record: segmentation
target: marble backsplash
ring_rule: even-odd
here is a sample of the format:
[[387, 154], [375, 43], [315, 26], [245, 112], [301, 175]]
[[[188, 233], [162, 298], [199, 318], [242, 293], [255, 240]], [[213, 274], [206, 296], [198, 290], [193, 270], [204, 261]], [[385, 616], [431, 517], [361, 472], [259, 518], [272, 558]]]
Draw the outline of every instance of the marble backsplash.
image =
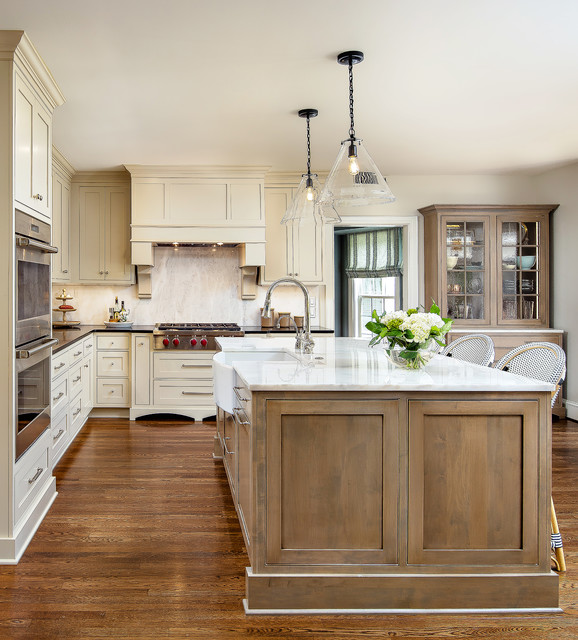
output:
[[[116, 295], [130, 310], [130, 318], [135, 324], [147, 325], [159, 322], [235, 322], [241, 325], [260, 325], [260, 312], [266, 292], [266, 287], [259, 287], [256, 300], [241, 300], [241, 272], [239, 268], [238, 248], [224, 247], [215, 249], [208, 247], [156, 247], [155, 252], [155, 266], [152, 272], [152, 299], [139, 299], [137, 286], [73, 285], [64, 287], [73, 298], [72, 303], [77, 310], [69, 315], [69, 319], [79, 320], [84, 324], [101, 324], [107, 319], [108, 309], [113, 306]], [[273, 293], [273, 306], [277, 311], [290, 312], [294, 315], [303, 315], [303, 294], [294, 286], [278, 286]], [[54, 308], [61, 303], [54, 298], [62, 289], [62, 285], [53, 285]], [[319, 287], [309, 287], [310, 294], [319, 300]], [[54, 320], [61, 320], [61, 314], [53, 313]], [[314, 318], [311, 325], [320, 325], [318, 318]]]

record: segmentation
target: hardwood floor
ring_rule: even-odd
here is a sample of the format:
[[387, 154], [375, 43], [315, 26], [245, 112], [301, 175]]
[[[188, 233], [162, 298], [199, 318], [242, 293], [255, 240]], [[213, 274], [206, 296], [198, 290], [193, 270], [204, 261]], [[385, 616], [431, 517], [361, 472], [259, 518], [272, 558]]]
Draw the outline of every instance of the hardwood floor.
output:
[[502, 640], [555, 640], [578, 638], [578, 423], [562, 420], [553, 425], [554, 496], [560, 528], [563, 534], [568, 571], [560, 579], [561, 614], [505, 615], [295, 616], [245, 616], [243, 609], [245, 555], [242, 538], [221, 462], [212, 460], [214, 423], [160, 422], [90, 419], [56, 469], [59, 495], [18, 566], [0, 566], [0, 638], [33, 640], [152, 639], [211, 638], [226, 639], [248, 637], [306, 639], [401, 638], [421, 639], [492, 638]]

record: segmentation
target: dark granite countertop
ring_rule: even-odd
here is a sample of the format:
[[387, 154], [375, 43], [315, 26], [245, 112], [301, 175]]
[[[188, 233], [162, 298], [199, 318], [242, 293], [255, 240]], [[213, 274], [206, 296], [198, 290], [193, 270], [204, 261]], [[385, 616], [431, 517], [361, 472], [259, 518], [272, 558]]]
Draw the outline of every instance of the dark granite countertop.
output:
[[[54, 328], [52, 333], [54, 338], [59, 339], [59, 344], [52, 348], [54, 354], [82, 339], [94, 332], [116, 332], [141, 333], [151, 333], [154, 329], [154, 325], [134, 325], [129, 328], [113, 329], [102, 325], [79, 325], [68, 328]], [[247, 334], [264, 334], [268, 333], [281, 334], [295, 334], [294, 328], [264, 328], [257, 325], [255, 326], [241, 326], [241, 329]], [[333, 334], [334, 330], [321, 327], [312, 327], [311, 333], [322, 333]]]
[[[247, 334], [273, 333], [286, 334], [295, 334], [295, 330], [294, 327], [289, 328], [285, 328], [263, 327], [257, 325], [255, 326], [241, 326], [241, 329]], [[335, 330], [322, 327], [311, 327], [311, 333], [320, 333], [333, 334]]]

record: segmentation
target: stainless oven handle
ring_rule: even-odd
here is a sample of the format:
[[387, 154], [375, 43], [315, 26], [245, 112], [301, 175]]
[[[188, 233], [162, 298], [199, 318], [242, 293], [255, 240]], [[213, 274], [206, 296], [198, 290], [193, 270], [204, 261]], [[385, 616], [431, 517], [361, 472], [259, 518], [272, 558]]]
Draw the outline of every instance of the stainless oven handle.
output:
[[37, 248], [46, 253], [58, 253], [58, 248], [26, 237], [16, 237], [16, 246], [21, 247], [30, 247]]
[[58, 339], [48, 339], [47, 341], [40, 345], [31, 349], [16, 349], [16, 359], [23, 359], [28, 358], [37, 353], [43, 350], [58, 344]]

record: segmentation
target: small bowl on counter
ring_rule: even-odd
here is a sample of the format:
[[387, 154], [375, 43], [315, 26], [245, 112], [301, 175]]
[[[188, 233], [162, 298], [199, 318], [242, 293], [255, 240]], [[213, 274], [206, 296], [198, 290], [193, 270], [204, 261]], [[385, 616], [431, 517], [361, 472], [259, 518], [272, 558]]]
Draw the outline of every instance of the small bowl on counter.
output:
[[107, 328], [116, 329], [127, 329], [132, 327], [133, 323], [133, 321], [120, 322], [121, 321], [105, 321], [104, 323]]

